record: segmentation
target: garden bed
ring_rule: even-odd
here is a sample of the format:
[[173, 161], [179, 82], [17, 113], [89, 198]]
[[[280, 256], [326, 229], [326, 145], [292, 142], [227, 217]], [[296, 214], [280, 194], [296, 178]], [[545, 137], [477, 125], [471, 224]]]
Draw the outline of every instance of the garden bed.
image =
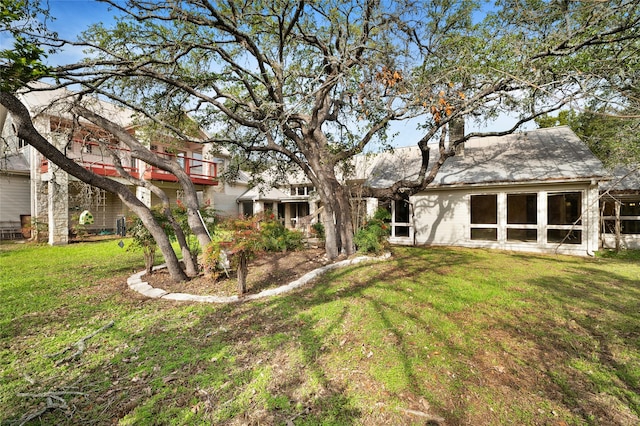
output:
[[[325, 256], [325, 251], [321, 249], [308, 249], [306, 250], [269, 253], [263, 253], [259, 255], [249, 263], [249, 272], [247, 282], [247, 294], [254, 294], [267, 289], [287, 284], [299, 278], [308, 272], [330, 263]], [[174, 282], [166, 269], [160, 269], [151, 274], [146, 274], [143, 279], [153, 287], [163, 289], [170, 293], [187, 293], [197, 295], [231, 296], [237, 294], [237, 275], [235, 270], [229, 270], [229, 277], [223, 271], [216, 277], [200, 275], [186, 282], [178, 283]]]

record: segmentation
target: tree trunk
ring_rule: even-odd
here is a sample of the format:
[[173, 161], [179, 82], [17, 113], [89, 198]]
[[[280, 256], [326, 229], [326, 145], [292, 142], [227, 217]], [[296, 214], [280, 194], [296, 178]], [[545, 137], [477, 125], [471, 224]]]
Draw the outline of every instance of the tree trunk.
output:
[[180, 247], [184, 265], [185, 265], [185, 273], [190, 277], [195, 277], [198, 273], [198, 269], [193, 254], [190, 250], [183, 231], [173, 216], [169, 207], [167, 205], [164, 209], [164, 213], [173, 228], [177, 240]]
[[[150, 209], [139, 200], [135, 196], [127, 187], [118, 183], [121, 188], [115, 191], [119, 197], [141, 220], [156, 242], [163, 256], [171, 277], [176, 282], [188, 281], [188, 277], [182, 269], [168, 237], [160, 225], [156, 222]], [[84, 170], [80, 165], [80, 169]], [[108, 181], [113, 181], [106, 179]], [[102, 188], [108, 190], [107, 188]]]
[[342, 253], [348, 256], [352, 255], [355, 251], [355, 245], [353, 240], [354, 234], [354, 229], [352, 219], [351, 205], [348, 193], [342, 185], [337, 185], [335, 198], [340, 208], [338, 217], [339, 217], [340, 228], [339, 228], [341, 244], [341, 253]]
[[325, 214], [324, 218], [325, 236], [325, 251], [328, 258], [332, 260], [338, 257], [340, 252], [339, 249], [338, 236], [334, 215], [333, 205], [330, 203], [325, 203]]
[[97, 125], [107, 130], [114, 135], [131, 149], [133, 159], [137, 158], [153, 166], [172, 173], [177, 179], [184, 192], [184, 199], [187, 210], [187, 220], [191, 229], [198, 240], [202, 250], [210, 243], [210, 238], [208, 233], [198, 214], [199, 206], [196, 190], [190, 177], [177, 161], [173, 161], [163, 158], [152, 152], [124, 129], [120, 126], [84, 107], [78, 105], [74, 108], [80, 115]]
[[331, 172], [327, 172], [324, 177], [319, 178], [319, 185], [318, 192], [325, 207], [325, 218], [324, 222], [325, 230], [325, 250], [329, 259], [335, 259], [341, 254], [352, 255], [355, 251], [355, 246], [353, 242], [353, 236], [354, 234], [351, 215], [351, 207], [348, 194], [344, 187], [340, 183]]
[[44, 138], [34, 127], [29, 113], [25, 106], [12, 94], [0, 91], [0, 103], [5, 106], [12, 115], [16, 130], [17, 136], [25, 140], [45, 157], [71, 175], [88, 184], [118, 195], [125, 205], [139, 217], [157, 242], [166, 262], [168, 270], [173, 280], [178, 282], [187, 280], [187, 276], [181, 268], [168, 238], [161, 227], [155, 220], [149, 208], [136, 198], [128, 187], [116, 181], [95, 174], [87, 170], [67, 157]]
[[246, 293], [246, 283], [248, 272], [248, 262], [247, 255], [243, 252], [241, 252], [237, 255], [239, 256], [237, 274], [238, 296], [241, 297]]
[[152, 273], [153, 266], [155, 262], [155, 248], [151, 246], [147, 246], [143, 247], [143, 254], [145, 262], [145, 268], [147, 273], [150, 274]]

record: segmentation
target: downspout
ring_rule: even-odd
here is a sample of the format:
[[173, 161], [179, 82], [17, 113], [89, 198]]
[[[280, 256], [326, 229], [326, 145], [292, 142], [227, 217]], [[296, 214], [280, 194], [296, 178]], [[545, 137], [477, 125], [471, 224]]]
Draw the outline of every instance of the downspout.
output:
[[415, 221], [415, 213], [414, 204], [410, 202], [407, 204], [409, 204], [411, 211], [411, 225], [413, 229], [413, 241], [412, 245], [415, 247], [416, 246], [417, 238], [416, 236], [417, 232]]
[[[590, 188], [588, 192], [589, 194], [593, 192], [593, 187], [595, 187], [596, 197], [595, 201], [587, 203], [588, 209], [587, 214], [588, 218], [588, 222], [590, 226], [594, 226], [594, 218], [592, 218], [593, 207], [592, 204], [598, 202], [599, 200], [598, 182], [593, 178], [590, 183], [591, 183]], [[586, 254], [590, 257], [595, 257], [595, 253], [591, 247], [591, 236], [588, 236], [587, 241], [587, 247]], [[598, 213], [598, 219], [595, 223], [599, 228], [600, 218]], [[599, 232], [596, 240], [599, 241]], [[596, 211], [600, 211], [599, 207]], [[593, 233], [592, 231], [588, 233]]]

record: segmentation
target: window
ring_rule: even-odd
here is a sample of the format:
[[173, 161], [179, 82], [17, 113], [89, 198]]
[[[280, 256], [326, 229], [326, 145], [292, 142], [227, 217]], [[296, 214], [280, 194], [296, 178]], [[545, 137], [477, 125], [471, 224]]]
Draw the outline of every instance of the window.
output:
[[186, 161], [186, 153], [184, 152], [178, 152], [176, 155], [176, 160], [182, 169], [185, 169]]
[[532, 193], [528, 194], [507, 194], [507, 241], [536, 242], [538, 235], [537, 228], [537, 194]]
[[547, 212], [549, 225], [577, 225], [581, 224], [581, 193], [562, 193], [558, 194], [548, 194], [548, 205]]
[[201, 176], [204, 174], [203, 171], [203, 167], [202, 154], [195, 151], [192, 155], [193, 158], [190, 161], [189, 173], [192, 175], [196, 175]]
[[396, 224], [394, 227], [394, 237], [410, 237], [410, 229], [409, 225], [410, 219], [410, 205], [408, 200], [403, 199], [395, 201], [394, 221]]
[[[640, 234], [640, 199], [633, 199], [620, 202], [620, 210], [619, 214], [620, 226], [620, 232], [627, 235], [634, 234]], [[604, 204], [603, 214], [604, 224], [604, 228], [603, 232], [613, 234], [615, 234], [616, 213], [615, 209], [616, 205], [616, 201], [606, 201]]]
[[253, 216], [253, 202], [251, 201], [244, 201], [246, 202], [242, 202], [242, 207], [244, 217], [245, 216]]
[[551, 243], [578, 244], [582, 244], [582, 222], [581, 218], [582, 210], [582, 194], [579, 192], [569, 192], [567, 193], [552, 193], [547, 195], [547, 218], [548, 222], [547, 237], [547, 242]]
[[391, 231], [390, 237], [411, 238], [412, 236], [411, 213], [411, 206], [408, 197], [400, 200], [379, 200], [378, 204], [378, 208], [385, 208], [391, 215], [390, 225]]
[[482, 240], [497, 241], [498, 237], [497, 232], [498, 215], [497, 214], [497, 194], [490, 194], [486, 195], [471, 195], [470, 206], [471, 223], [470, 238], [473, 240]]

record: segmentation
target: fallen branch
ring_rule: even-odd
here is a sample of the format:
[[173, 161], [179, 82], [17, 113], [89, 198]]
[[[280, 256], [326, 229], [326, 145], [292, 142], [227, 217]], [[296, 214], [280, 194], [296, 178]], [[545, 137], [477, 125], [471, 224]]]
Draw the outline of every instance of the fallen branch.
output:
[[400, 411], [416, 416], [422, 417], [426, 419], [427, 424], [431, 424], [438, 425], [444, 422], [445, 419], [441, 417], [432, 415], [429, 414], [424, 412], [415, 410], [400, 408]]
[[56, 392], [34, 393], [18, 393], [17, 396], [21, 397], [42, 398], [46, 398], [46, 405], [43, 407], [30, 413], [26, 414], [18, 420], [18, 425], [22, 426], [34, 419], [39, 417], [48, 411], [58, 409], [68, 411], [69, 407], [67, 403], [62, 396], [65, 395], [77, 395], [88, 396], [84, 393], [75, 391], [54, 391]]
[[80, 357], [84, 352], [86, 348], [85, 342], [99, 333], [113, 326], [115, 321], [110, 321], [109, 323], [98, 329], [88, 335], [83, 337], [73, 344], [68, 346], [62, 350], [56, 353], [46, 356], [52, 358], [56, 358], [72, 350], [74, 347], [77, 348], [71, 355], [65, 358], [56, 361], [55, 366], [65, 363], [70, 362]]

